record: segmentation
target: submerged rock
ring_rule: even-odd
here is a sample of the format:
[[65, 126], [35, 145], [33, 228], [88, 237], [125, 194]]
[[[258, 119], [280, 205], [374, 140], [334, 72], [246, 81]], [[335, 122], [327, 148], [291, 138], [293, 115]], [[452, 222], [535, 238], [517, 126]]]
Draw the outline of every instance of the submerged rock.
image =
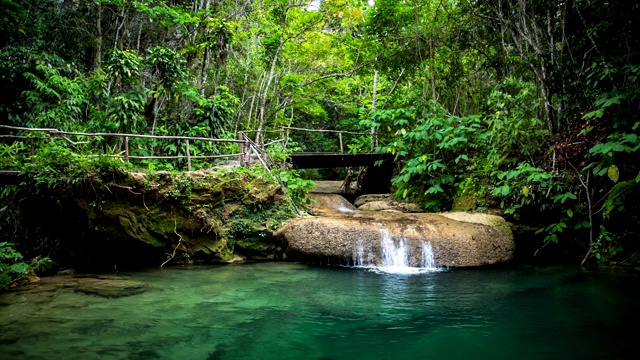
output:
[[[21, 294], [26, 292], [42, 294], [40, 301], [45, 302], [50, 301], [56, 291], [61, 288], [70, 289], [77, 292], [92, 295], [111, 298], [124, 297], [144, 293], [147, 289], [147, 285], [143, 282], [131, 280], [121, 276], [115, 275], [107, 275], [85, 274], [75, 275], [70, 272], [43, 277], [38, 283], [27, 286], [23, 286], [15, 290], [15, 294]], [[83, 307], [83, 304], [75, 304], [79, 307]], [[49, 296], [44, 294], [50, 294]]]
[[364, 251], [374, 265], [382, 265], [383, 241], [391, 241], [397, 244], [401, 242], [409, 248], [409, 256], [408, 261], [410, 266], [421, 266], [421, 248], [427, 241], [431, 246], [434, 255], [435, 267], [472, 267], [502, 263], [512, 259], [514, 248], [513, 236], [509, 227], [505, 220], [498, 216], [481, 214], [466, 214], [450, 213], [446, 214], [418, 213], [411, 214], [380, 212], [367, 212], [355, 211], [316, 217], [309, 216], [291, 221], [277, 231], [277, 235], [288, 244], [285, 253], [289, 259], [314, 263], [355, 263], [355, 254], [359, 251]]
[[76, 291], [78, 292], [105, 297], [122, 297], [134, 295], [142, 293], [146, 290], [146, 285], [142, 282], [124, 279], [116, 276], [100, 276], [96, 278], [80, 278], [74, 279], [74, 286]]

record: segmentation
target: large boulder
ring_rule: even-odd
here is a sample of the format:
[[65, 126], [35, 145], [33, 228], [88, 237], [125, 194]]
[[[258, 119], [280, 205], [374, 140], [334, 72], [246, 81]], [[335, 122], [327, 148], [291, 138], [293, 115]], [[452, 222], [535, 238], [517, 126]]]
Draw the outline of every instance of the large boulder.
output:
[[367, 263], [376, 266], [383, 265], [383, 247], [390, 243], [407, 248], [409, 266], [419, 267], [422, 263], [422, 250], [427, 243], [432, 248], [436, 267], [472, 267], [502, 263], [512, 259], [514, 248], [513, 236], [509, 227], [505, 220], [498, 216], [482, 214], [454, 213], [437, 214], [429, 213], [416, 213], [412, 214], [383, 212], [368, 212], [354, 211], [330, 214], [320, 217], [309, 216], [292, 220], [277, 231], [276, 235], [283, 239], [287, 245], [285, 253], [289, 259], [311, 263], [334, 264], [354, 264], [358, 253], [366, 253]]

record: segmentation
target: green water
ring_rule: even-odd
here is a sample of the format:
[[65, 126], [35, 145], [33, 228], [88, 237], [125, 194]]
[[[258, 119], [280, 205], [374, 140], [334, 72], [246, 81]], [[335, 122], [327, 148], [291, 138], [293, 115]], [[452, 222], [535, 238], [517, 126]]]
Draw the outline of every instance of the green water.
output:
[[0, 358], [5, 359], [617, 359], [636, 352], [637, 327], [640, 316], [640, 278], [635, 274], [606, 271], [587, 272], [575, 267], [515, 267], [507, 269], [458, 270], [411, 275], [380, 274], [360, 269], [314, 267], [289, 263], [258, 263], [226, 266], [172, 268], [117, 274], [125, 278], [145, 282], [147, 292], [122, 298], [108, 298], [80, 293], [69, 287], [48, 290], [44, 287], [0, 295]]

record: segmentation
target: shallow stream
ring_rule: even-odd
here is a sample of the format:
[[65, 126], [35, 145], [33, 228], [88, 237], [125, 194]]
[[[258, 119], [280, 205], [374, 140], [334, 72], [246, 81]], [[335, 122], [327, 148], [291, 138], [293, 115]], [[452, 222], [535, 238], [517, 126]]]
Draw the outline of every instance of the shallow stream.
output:
[[237, 265], [177, 267], [115, 274], [122, 278], [144, 283], [145, 292], [114, 298], [82, 293], [73, 287], [55, 286], [56, 278], [44, 278], [42, 285], [31, 290], [0, 294], [0, 359], [23, 359], [616, 359], [637, 352], [637, 328], [640, 318], [640, 275], [631, 273], [606, 271], [585, 271], [577, 267], [547, 267], [515, 266], [510, 268], [436, 271], [408, 275], [383, 273], [360, 268], [328, 268], [289, 263], [256, 263]]

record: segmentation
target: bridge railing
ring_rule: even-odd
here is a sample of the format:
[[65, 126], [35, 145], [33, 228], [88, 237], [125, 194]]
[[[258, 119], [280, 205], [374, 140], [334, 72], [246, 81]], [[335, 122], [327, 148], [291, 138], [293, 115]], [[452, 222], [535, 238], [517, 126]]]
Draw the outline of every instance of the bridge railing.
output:
[[[277, 130], [245, 130], [244, 134], [253, 137], [255, 133], [255, 138], [254, 142], [263, 148], [274, 143], [282, 143], [285, 150], [289, 141], [289, 134], [291, 131], [300, 132], [333, 134], [338, 134], [338, 140], [340, 153], [345, 153], [345, 143], [343, 135], [350, 135], [371, 137], [372, 144], [380, 141], [373, 133], [373, 135], [369, 132], [358, 132], [338, 130], [312, 129], [286, 126], [282, 126]], [[280, 137], [265, 143], [265, 134], [279, 134]]]
[[[29, 158], [33, 164], [36, 147], [36, 140], [58, 141], [63, 140], [74, 146], [88, 143], [88, 141], [73, 141], [70, 137], [107, 138], [121, 138], [124, 149], [116, 154], [103, 154], [103, 156], [122, 158], [128, 166], [131, 159], [162, 159], [167, 160], [186, 159], [188, 172], [192, 170], [192, 159], [237, 159], [241, 165], [249, 165], [252, 161], [252, 151], [255, 155], [259, 148], [264, 152], [271, 145], [281, 142], [282, 148], [285, 152], [289, 142], [290, 131], [332, 134], [337, 134], [340, 152], [345, 154], [345, 147], [343, 135], [372, 136], [371, 133], [336, 130], [313, 129], [294, 127], [281, 127], [276, 130], [251, 130], [239, 131], [237, 139], [222, 139], [202, 137], [162, 135], [129, 134], [121, 133], [106, 133], [72, 132], [49, 128], [31, 128], [0, 125], [0, 129], [4, 129], [20, 133], [36, 133], [32, 136], [17, 134], [0, 134], [0, 138], [9, 138], [25, 140], [29, 140]], [[184, 154], [168, 155], [136, 155], [130, 151], [129, 140], [136, 139], [176, 140], [184, 142]], [[239, 151], [234, 153], [210, 155], [192, 155], [191, 146], [196, 141], [237, 144]], [[265, 143], [265, 134], [278, 134], [271, 138]], [[378, 141], [374, 134], [371, 141]], [[37, 133], [44, 134], [38, 137]], [[255, 141], [251, 140], [255, 135]]]
[[[201, 137], [185, 136], [157, 135], [130, 134], [118, 133], [101, 133], [71, 132], [48, 128], [29, 128], [0, 125], [0, 128], [27, 133], [44, 133], [49, 136], [30, 136], [10, 134], [1, 134], [0, 138], [9, 138], [29, 140], [30, 152], [30, 156], [32, 163], [35, 155], [36, 140], [41, 139], [47, 139], [50, 141], [63, 140], [74, 146], [88, 143], [85, 141], [72, 141], [69, 136], [91, 137], [95, 138], [99, 137], [106, 138], [110, 137], [121, 138], [125, 149], [117, 154], [102, 154], [105, 156], [124, 159], [128, 166], [130, 159], [186, 159], [188, 171], [192, 171], [192, 159], [224, 159], [237, 158], [243, 163], [243, 150], [247, 141], [238, 139], [221, 139]], [[165, 140], [171, 140], [184, 141], [185, 147], [184, 155], [132, 155], [129, 146], [129, 140], [134, 138]], [[191, 145], [196, 141], [200, 141], [218, 143], [233, 143], [238, 144], [241, 151], [237, 153], [210, 155], [193, 155], [191, 149]]]

